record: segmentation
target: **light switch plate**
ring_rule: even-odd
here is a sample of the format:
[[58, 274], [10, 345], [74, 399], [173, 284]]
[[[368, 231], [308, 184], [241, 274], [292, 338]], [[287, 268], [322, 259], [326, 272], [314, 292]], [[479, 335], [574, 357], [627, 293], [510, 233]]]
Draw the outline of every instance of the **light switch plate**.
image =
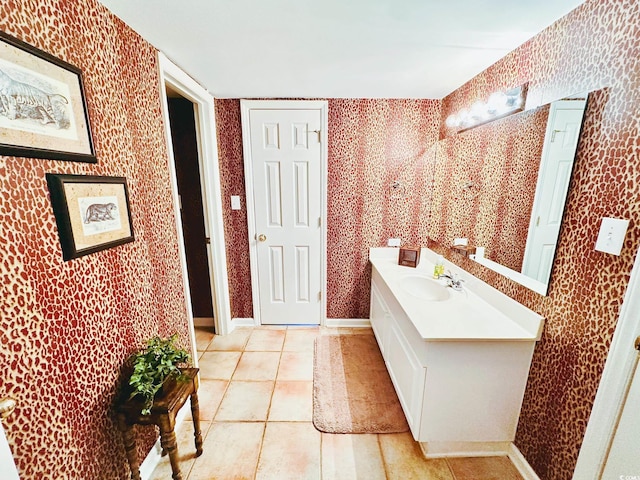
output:
[[629, 220], [618, 219], [606, 217], [603, 217], [598, 237], [595, 246], [595, 250], [616, 255], [620, 255], [626, 234], [629, 222]]
[[240, 196], [234, 195], [232, 195], [231, 198], [231, 209], [234, 210], [240, 210], [241, 208]]
[[391, 247], [399, 247], [401, 244], [401, 239], [397, 238], [389, 238], [388, 241], [388, 246]]

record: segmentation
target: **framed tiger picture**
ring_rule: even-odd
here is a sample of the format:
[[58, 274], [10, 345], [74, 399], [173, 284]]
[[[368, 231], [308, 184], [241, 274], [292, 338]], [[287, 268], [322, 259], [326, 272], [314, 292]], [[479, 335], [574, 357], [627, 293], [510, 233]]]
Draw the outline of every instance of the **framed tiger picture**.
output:
[[69, 260], [134, 241], [134, 237], [126, 178], [121, 177], [94, 176], [46, 173], [46, 177], [63, 254], [63, 260]]
[[90, 130], [81, 70], [4, 32], [0, 32], [0, 155], [97, 163]]

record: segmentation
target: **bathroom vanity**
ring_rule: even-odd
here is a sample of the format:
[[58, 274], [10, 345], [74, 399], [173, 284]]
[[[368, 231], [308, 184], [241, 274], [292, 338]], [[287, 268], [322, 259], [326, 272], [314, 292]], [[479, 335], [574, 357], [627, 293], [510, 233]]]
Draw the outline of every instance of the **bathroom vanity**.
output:
[[447, 287], [445, 281], [432, 279], [436, 253], [422, 248], [420, 264], [415, 268], [398, 265], [398, 248], [375, 248], [370, 251], [372, 273], [370, 321], [388, 370], [415, 440], [420, 442], [427, 457], [508, 453], [514, 438], [535, 344], [540, 337], [543, 324], [542, 317], [446, 260], [444, 268], [464, 280], [463, 289], [459, 292]]

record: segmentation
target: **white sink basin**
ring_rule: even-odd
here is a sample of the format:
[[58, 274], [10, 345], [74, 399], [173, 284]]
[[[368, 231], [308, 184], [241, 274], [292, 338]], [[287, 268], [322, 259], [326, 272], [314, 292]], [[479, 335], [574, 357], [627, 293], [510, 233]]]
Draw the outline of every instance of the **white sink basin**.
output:
[[408, 293], [423, 300], [432, 301], [443, 301], [450, 298], [450, 290], [443, 285], [432, 279], [424, 276], [414, 275], [410, 275], [400, 279], [399, 286]]

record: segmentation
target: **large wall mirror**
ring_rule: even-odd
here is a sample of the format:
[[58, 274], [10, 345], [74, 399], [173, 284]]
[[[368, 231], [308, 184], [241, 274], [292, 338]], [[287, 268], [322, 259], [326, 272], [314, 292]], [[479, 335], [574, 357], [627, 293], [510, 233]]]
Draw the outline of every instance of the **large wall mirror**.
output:
[[544, 295], [547, 291], [575, 156], [588, 96], [582, 93], [489, 123], [441, 140], [437, 145], [437, 158], [434, 169], [432, 208], [430, 220], [430, 237], [444, 245], [452, 245], [455, 238], [467, 238], [470, 245], [477, 247], [474, 260]]

